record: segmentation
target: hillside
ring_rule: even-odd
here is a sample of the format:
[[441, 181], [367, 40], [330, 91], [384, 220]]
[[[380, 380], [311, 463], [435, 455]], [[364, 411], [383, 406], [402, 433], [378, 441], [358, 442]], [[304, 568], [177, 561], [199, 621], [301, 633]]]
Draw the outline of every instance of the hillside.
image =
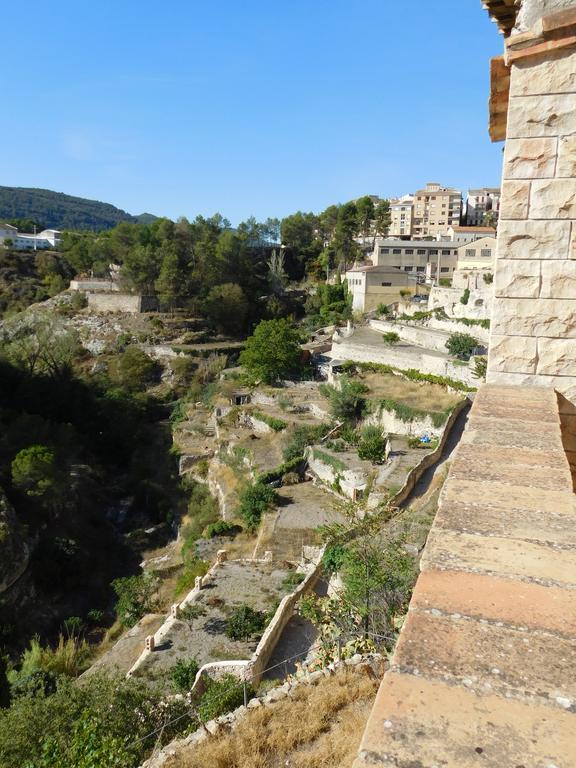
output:
[[10, 187], [0, 186], [0, 219], [26, 219], [34, 221], [43, 228], [86, 230], [98, 231], [112, 228], [122, 221], [148, 223], [156, 218], [150, 214], [134, 216], [110, 204], [43, 189]]

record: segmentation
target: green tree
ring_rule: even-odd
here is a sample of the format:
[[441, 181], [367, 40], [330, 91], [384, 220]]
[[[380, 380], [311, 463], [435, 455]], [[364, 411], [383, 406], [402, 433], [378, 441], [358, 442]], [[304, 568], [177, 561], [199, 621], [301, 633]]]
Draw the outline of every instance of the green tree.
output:
[[388, 233], [391, 222], [391, 214], [389, 200], [381, 200], [375, 208], [374, 217], [374, 245], [377, 236], [386, 237]]
[[336, 387], [329, 385], [321, 385], [321, 393], [329, 399], [332, 414], [336, 419], [346, 421], [352, 421], [360, 417], [366, 408], [366, 400], [364, 396], [368, 390], [365, 385], [346, 376], [341, 376]]
[[227, 637], [234, 640], [245, 641], [249, 640], [254, 636], [262, 633], [267, 623], [267, 618], [264, 612], [255, 610], [247, 605], [240, 605], [234, 609], [227, 621], [226, 632]]
[[370, 196], [365, 196], [360, 198], [356, 201], [356, 205], [358, 220], [358, 227], [359, 231], [364, 237], [368, 237], [371, 231], [373, 222], [375, 217], [375, 208], [373, 200]]
[[450, 355], [463, 359], [469, 358], [475, 348], [479, 346], [478, 340], [474, 337], [465, 333], [453, 333], [448, 339], [445, 345], [448, 350]]
[[133, 576], [120, 578], [112, 581], [112, 586], [118, 598], [116, 607], [117, 615], [124, 626], [131, 627], [143, 616], [154, 608], [154, 595], [157, 588], [157, 581], [151, 573], [145, 573]]
[[180, 260], [174, 244], [166, 244], [161, 248], [162, 260], [159, 275], [155, 282], [155, 289], [162, 305], [172, 310], [181, 300], [185, 292], [186, 286], [186, 277], [180, 265]]
[[232, 283], [227, 283], [211, 288], [202, 305], [207, 318], [221, 331], [239, 336], [245, 328], [249, 310], [248, 300], [243, 290], [239, 285]]
[[248, 530], [253, 531], [257, 529], [260, 523], [263, 514], [271, 508], [275, 502], [277, 497], [275, 492], [270, 486], [260, 483], [255, 483], [252, 485], [246, 486], [240, 495], [240, 500], [239, 515], [244, 521]]
[[195, 658], [187, 660], [179, 659], [170, 671], [170, 676], [174, 685], [179, 692], [186, 692], [190, 691], [195, 681], [196, 676], [199, 670], [199, 665]]
[[145, 294], [153, 294], [155, 283], [159, 276], [162, 262], [162, 255], [161, 250], [150, 244], [146, 245], [137, 245], [131, 248], [125, 255], [122, 270], [122, 276], [128, 283], [128, 285]]
[[382, 429], [376, 426], [370, 425], [364, 428], [361, 438], [358, 444], [358, 456], [363, 460], [368, 460], [375, 464], [383, 461], [386, 455], [387, 443], [387, 437], [383, 434]]
[[337, 222], [334, 235], [334, 245], [344, 273], [351, 264], [359, 251], [358, 247], [354, 239], [358, 233], [358, 214], [356, 205], [353, 201], [345, 204], [339, 209]]
[[11, 695], [10, 694], [10, 686], [7, 675], [7, 658], [2, 654], [0, 654], [0, 709], [7, 708], [10, 704]]
[[156, 380], [158, 373], [158, 366], [150, 357], [136, 346], [130, 346], [120, 355], [117, 361], [116, 376], [119, 382], [124, 389], [131, 392], [142, 391]]
[[246, 369], [251, 376], [270, 384], [274, 383], [281, 379], [299, 374], [301, 365], [301, 339], [298, 331], [292, 323], [285, 319], [262, 320], [255, 329], [253, 335], [247, 339], [245, 348], [240, 356], [240, 362]]
[[39, 497], [53, 496], [57, 491], [59, 484], [59, 473], [55, 454], [53, 450], [44, 445], [34, 445], [20, 451], [15, 457], [11, 464], [12, 480], [14, 485], [24, 491], [28, 496]]

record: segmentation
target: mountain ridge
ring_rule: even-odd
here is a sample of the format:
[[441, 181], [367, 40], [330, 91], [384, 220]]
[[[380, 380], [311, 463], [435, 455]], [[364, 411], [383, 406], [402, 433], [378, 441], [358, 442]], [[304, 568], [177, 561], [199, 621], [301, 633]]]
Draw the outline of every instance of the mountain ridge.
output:
[[157, 218], [149, 213], [133, 215], [111, 204], [41, 188], [33, 188], [0, 186], [0, 220], [9, 219], [30, 219], [45, 228], [97, 231], [112, 228], [122, 221], [133, 223], [147, 223]]

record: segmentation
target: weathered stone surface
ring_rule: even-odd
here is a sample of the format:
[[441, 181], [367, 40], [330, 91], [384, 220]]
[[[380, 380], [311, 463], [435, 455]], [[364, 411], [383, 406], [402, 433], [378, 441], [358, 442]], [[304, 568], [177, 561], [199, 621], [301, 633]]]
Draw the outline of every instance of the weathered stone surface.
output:
[[[552, 179], [548, 180], [536, 180], [532, 182], [530, 197], [530, 209], [529, 214], [531, 219], [567, 219], [576, 218], [576, 179]], [[561, 254], [556, 258], [562, 258]]]
[[501, 298], [495, 297], [492, 321], [492, 334], [498, 335], [561, 338], [576, 338], [576, 298], [572, 301], [556, 299], [543, 299]]
[[512, 68], [510, 90], [511, 96], [524, 96], [557, 93], [571, 93], [576, 92], [576, 55], [571, 51], [556, 51], [543, 56], [538, 59], [530, 59], [519, 62]]
[[530, 185], [530, 181], [504, 181], [502, 184], [502, 195], [500, 209], [500, 220], [505, 219], [526, 219], [528, 216]]
[[549, 261], [541, 263], [541, 281], [540, 298], [571, 299], [576, 299], [576, 261], [560, 260], [558, 261]]
[[494, 279], [494, 295], [500, 297], [537, 298], [540, 294], [540, 261], [536, 259], [529, 260], [511, 259], [499, 259]]
[[570, 241], [570, 223], [566, 221], [503, 221], [499, 224], [498, 239], [498, 259], [560, 259], [569, 257]]
[[368, 723], [354, 768], [378, 765], [426, 768], [437, 766], [444, 768], [501, 768], [563, 768], [576, 764], [576, 741], [574, 737], [574, 715], [552, 707], [490, 694], [479, 696], [463, 687], [390, 671], [385, 676]]
[[[564, 395], [568, 398], [576, 401], [576, 377], [564, 376], [550, 376], [539, 374], [510, 373], [506, 372], [491, 371], [489, 362], [488, 366], [487, 383], [491, 385], [498, 384], [539, 387], [549, 387]], [[514, 435], [508, 435], [509, 439], [514, 440]]]
[[504, 166], [503, 179], [554, 178], [558, 138], [554, 137], [539, 138], [509, 139], [506, 143], [504, 157]]
[[[566, 460], [562, 454], [552, 450], [546, 451], [527, 448], [518, 448], [510, 446], [488, 446], [460, 444], [458, 450], [460, 459], [464, 462], [490, 466], [492, 463], [501, 467], [505, 466], [513, 468], [517, 465], [528, 467], [535, 467], [566, 471]], [[455, 465], [451, 468], [456, 470]]]
[[564, 136], [559, 139], [558, 150], [558, 158], [556, 172], [556, 177], [567, 177], [576, 178], [576, 136], [572, 135], [570, 136]]
[[538, 356], [537, 373], [548, 375], [561, 376], [572, 376], [576, 377], [576, 339], [551, 339], [547, 338], [538, 340]]
[[537, 344], [536, 339], [525, 337], [498, 336], [493, 334], [491, 338], [490, 349], [491, 354], [490, 363], [493, 370], [501, 371], [535, 373], [536, 371], [537, 353]]
[[507, 134], [508, 140], [512, 138], [524, 138], [567, 135], [576, 132], [576, 93], [518, 97], [511, 98], [508, 115]]

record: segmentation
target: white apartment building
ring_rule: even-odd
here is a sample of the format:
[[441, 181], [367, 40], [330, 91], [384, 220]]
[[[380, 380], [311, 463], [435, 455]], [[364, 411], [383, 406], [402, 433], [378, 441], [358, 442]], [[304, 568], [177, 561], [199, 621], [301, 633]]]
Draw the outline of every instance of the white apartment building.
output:
[[15, 226], [4, 223], [0, 223], [0, 245], [4, 246], [7, 240], [11, 248], [18, 250], [31, 250], [57, 248], [61, 241], [61, 232], [53, 229], [47, 229], [35, 234], [20, 233]]
[[414, 202], [413, 224], [412, 233], [414, 237], [434, 237], [445, 234], [450, 226], [456, 226], [460, 224], [462, 208], [462, 195], [460, 191], [453, 188], [443, 187], [439, 184], [429, 182], [424, 189], [416, 191]]
[[453, 226], [448, 229], [447, 236], [447, 240], [451, 242], [463, 243], [472, 242], [487, 237], [496, 237], [496, 231], [493, 227], [479, 226], [470, 227], [466, 226]]
[[478, 188], [478, 189], [468, 189], [464, 219], [466, 226], [476, 226], [484, 224], [484, 218], [486, 214], [491, 213], [494, 218], [494, 224], [496, 224], [498, 219], [500, 207], [500, 198], [501, 192], [500, 188]]
[[414, 213], [414, 195], [406, 194], [399, 198], [390, 200], [391, 224], [387, 235], [394, 237], [404, 237], [408, 238], [412, 236]]

